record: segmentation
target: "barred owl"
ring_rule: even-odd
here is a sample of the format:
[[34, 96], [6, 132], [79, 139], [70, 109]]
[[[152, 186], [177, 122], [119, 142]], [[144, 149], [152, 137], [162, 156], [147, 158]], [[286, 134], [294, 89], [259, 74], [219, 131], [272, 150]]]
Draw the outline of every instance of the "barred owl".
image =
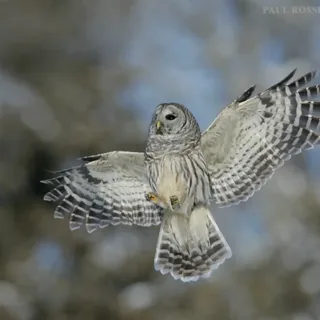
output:
[[121, 224], [146, 226], [161, 225], [154, 262], [155, 268], [164, 274], [169, 273], [176, 279], [184, 281], [195, 281], [202, 277], [208, 277], [210, 273], [231, 256], [231, 250], [210, 213], [210, 201], [214, 201], [221, 206], [235, 205], [250, 198], [291, 156], [320, 145], [320, 117], [315, 115], [320, 109], [320, 103], [314, 100], [320, 93], [320, 85], [304, 88], [316, 76], [316, 72], [311, 72], [295, 81], [288, 83], [294, 74], [295, 70], [284, 79], [263, 92], [251, 97], [255, 87], [251, 87], [223, 110], [208, 128], [201, 134], [198, 123], [190, 111], [179, 103], [163, 103], [157, 107], [150, 125], [147, 145], [144, 153], [115, 151], [83, 158], [85, 164], [59, 172], [55, 178], [42, 181], [55, 187], [44, 196], [45, 200], [58, 203], [54, 213], [55, 218], [63, 218], [68, 216], [71, 230], [77, 229], [84, 224], [88, 232], [111, 225]]

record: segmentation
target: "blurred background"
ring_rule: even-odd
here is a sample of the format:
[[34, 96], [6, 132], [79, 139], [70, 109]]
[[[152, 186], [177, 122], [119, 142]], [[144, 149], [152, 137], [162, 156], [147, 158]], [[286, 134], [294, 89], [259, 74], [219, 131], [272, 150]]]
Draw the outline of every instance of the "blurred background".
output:
[[83, 230], [70, 232], [67, 220], [53, 220], [54, 206], [41, 200], [47, 188], [38, 181], [50, 177], [49, 170], [57, 170], [77, 164], [75, 159], [81, 156], [115, 150], [143, 150], [146, 138], [148, 123], [155, 108], [161, 102], [178, 101], [191, 109], [204, 131], [221, 109], [256, 82], [258, 92], [280, 80], [297, 66], [299, 75], [320, 67], [320, 1], [269, 1], [247, 0], [179, 0], [0, 0], [0, 320], [45, 320], [156, 319], [177, 320], [202, 319], [307, 320], [320, 319], [320, 150], [313, 150], [294, 158], [283, 167], [265, 187], [247, 202], [236, 207], [224, 209], [213, 206], [213, 213], [233, 251], [233, 256], [208, 279], [195, 283], [184, 284], [154, 271], [153, 264], [158, 228], [124, 227], [109, 227], [89, 235]]

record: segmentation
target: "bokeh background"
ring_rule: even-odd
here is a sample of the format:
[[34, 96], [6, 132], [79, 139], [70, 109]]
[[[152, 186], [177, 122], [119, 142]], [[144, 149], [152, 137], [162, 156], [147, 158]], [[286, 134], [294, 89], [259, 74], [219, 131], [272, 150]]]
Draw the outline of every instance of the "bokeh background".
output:
[[265, 187], [247, 202], [236, 207], [224, 209], [213, 206], [213, 213], [233, 251], [233, 256], [208, 279], [197, 283], [183, 284], [154, 271], [153, 264], [158, 228], [124, 227], [109, 227], [89, 235], [83, 230], [72, 233], [68, 228], [68, 220], [53, 220], [53, 206], [41, 200], [47, 188], [38, 181], [50, 176], [49, 170], [61, 169], [78, 163], [75, 159], [81, 156], [115, 150], [143, 150], [150, 118], [157, 104], [173, 100], [189, 106], [204, 130], [223, 106], [227, 105], [252, 84], [257, 83], [259, 91], [275, 83], [297, 67], [299, 75], [320, 67], [320, 1], [193, 0], [0, 0], [0, 320], [93, 320], [150, 319], [183, 320], [196, 319], [311, 320], [320, 318], [320, 153], [317, 149], [296, 157], [284, 166]]

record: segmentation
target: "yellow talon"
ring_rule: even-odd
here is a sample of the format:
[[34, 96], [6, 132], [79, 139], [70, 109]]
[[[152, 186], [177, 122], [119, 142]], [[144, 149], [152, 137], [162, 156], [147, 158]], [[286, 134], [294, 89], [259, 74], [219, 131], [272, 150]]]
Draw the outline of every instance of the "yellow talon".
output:
[[148, 194], [147, 192], [147, 197], [149, 201], [155, 202], [157, 198], [153, 193], [149, 192]]
[[145, 194], [147, 195], [146, 196], [147, 200], [152, 202], [156, 205], [161, 207], [165, 209], [166, 207], [167, 209], [167, 206], [155, 193], [149, 192]]

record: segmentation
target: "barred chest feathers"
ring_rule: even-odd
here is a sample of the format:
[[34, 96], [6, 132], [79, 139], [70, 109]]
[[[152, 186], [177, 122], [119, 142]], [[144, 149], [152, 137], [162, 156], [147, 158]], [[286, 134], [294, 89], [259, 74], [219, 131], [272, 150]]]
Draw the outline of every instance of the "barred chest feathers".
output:
[[211, 195], [210, 181], [207, 167], [203, 158], [201, 151], [194, 150], [196, 151], [186, 155], [168, 154], [158, 158], [147, 161], [146, 165], [149, 182], [152, 189], [166, 204], [170, 204], [170, 197], [174, 195], [178, 197], [182, 211], [187, 214], [193, 208], [194, 204], [200, 204], [209, 205], [209, 199]]

